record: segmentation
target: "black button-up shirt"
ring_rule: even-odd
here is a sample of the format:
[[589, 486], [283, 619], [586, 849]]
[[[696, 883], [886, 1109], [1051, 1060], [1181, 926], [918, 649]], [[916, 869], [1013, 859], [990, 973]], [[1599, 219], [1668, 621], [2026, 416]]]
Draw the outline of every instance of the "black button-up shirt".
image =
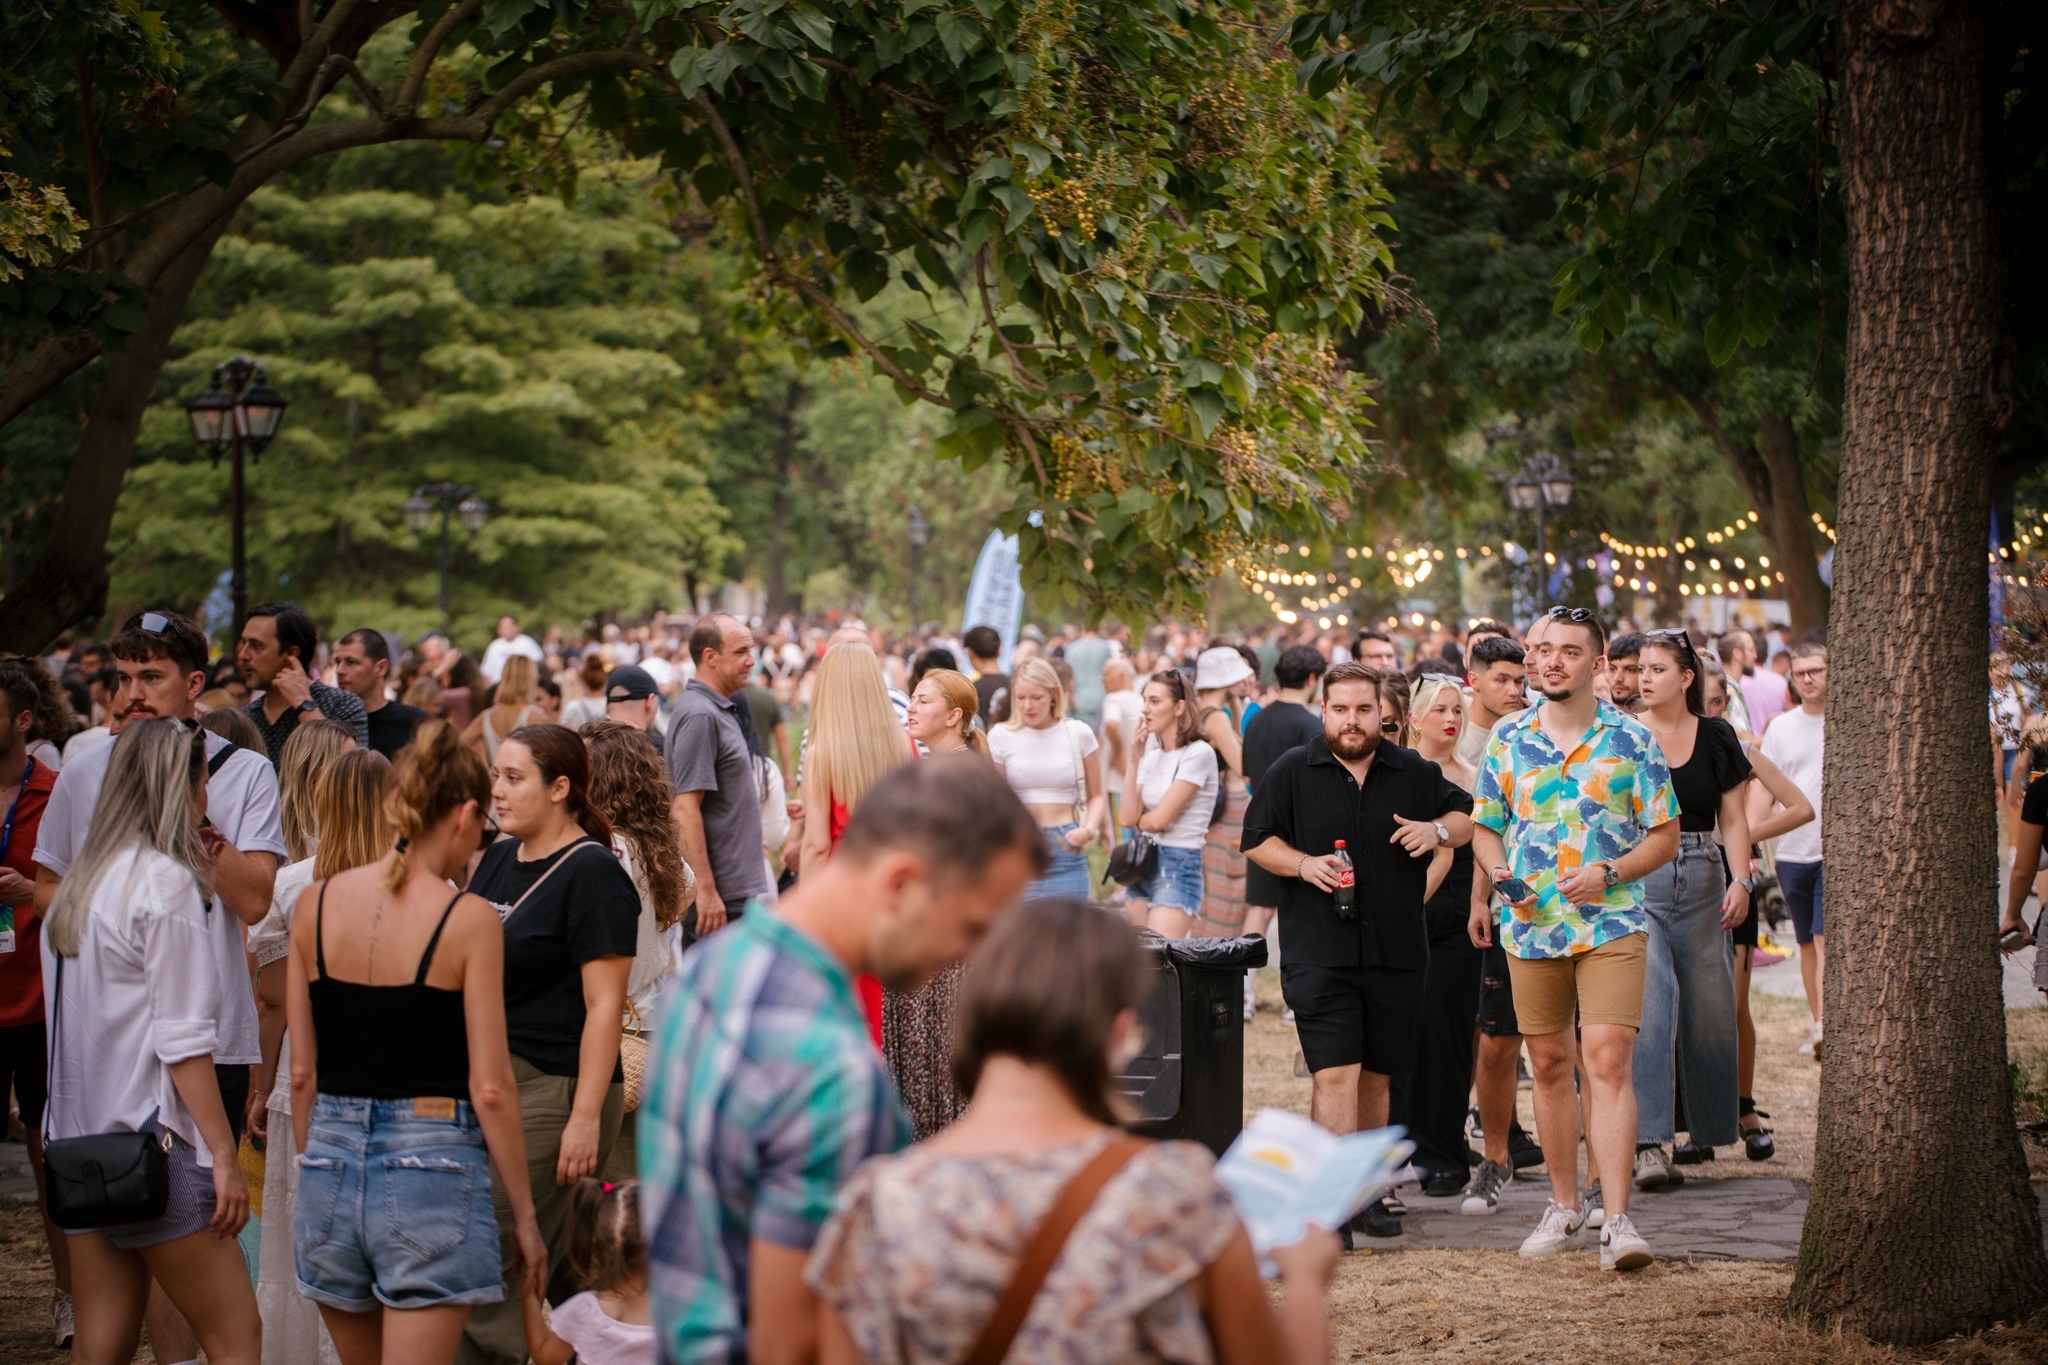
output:
[[1438, 821], [1447, 813], [1472, 811], [1472, 796], [1443, 776], [1440, 767], [1414, 751], [1381, 741], [1361, 786], [1320, 737], [1277, 758], [1255, 790], [1243, 824], [1242, 848], [1250, 851], [1273, 837], [1312, 857], [1333, 853], [1336, 840], [1344, 839], [1356, 870], [1358, 916], [1349, 923], [1337, 917], [1334, 895], [1283, 872], [1279, 906], [1286, 960], [1325, 967], [1375, 966], [1420, 970], [1429, 962], [1424, 910], [1428, 856], [1416, 858], [1391, 840], [1397, 828], [1395, 814], [1412, 821]]

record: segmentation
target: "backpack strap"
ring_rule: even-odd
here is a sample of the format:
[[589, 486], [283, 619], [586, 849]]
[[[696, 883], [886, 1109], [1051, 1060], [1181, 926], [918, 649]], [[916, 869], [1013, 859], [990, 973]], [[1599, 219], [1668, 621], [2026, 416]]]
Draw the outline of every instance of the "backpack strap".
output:
[[1035, 1234], [994, 1311], [965, 1358], [964, 1365], [1001, 1365], [1026, 1319], [1037, 1293], [1060, 1255], [1072, 1231], [1110, 1180], [1149, 1144], [1144, 1140], [1119, 1133], [1067, 1183]]
[[207, 771], [209, 779], [217, 775], [221, 769], [238, 751], [239, 747], [232, 742], [223, 738], [222, 747], [207, 760]]

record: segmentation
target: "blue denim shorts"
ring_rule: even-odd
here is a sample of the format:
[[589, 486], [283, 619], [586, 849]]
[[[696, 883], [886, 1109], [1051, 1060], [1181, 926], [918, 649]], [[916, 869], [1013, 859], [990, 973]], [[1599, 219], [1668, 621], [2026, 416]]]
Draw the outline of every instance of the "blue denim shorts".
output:
[[[500, 1302], [505, 1293], [487, 1150], [470, 1104], [446, 1100], [378, 1100], [320, 1095], [314, 1105], [306, 1150], [298, 1159], [299, 1190], [294, 1233], [297, 1287], [311, 1301], [349, 1312], [371, 1311], [379, 1304], [400, 1309]], [[444, 1114], [452, 1103], [453, 1117], [427, 1116], [437, 1106]]]
[[1056, 826], [1041, 826], [1050, 863], [1045, 875], [1031, 884], [1027, 891], [1027, 898], [1069, 897], [1085, 901], [1090, 898], [1090, 870], [1085, 852], [1075, 850], [1065, 842], [1065, 836], [1079, 827], [1070, 822]]
[[1148, 902], [1151, 906], [1177, 908], [1191, 915], [1199, 913], [1204, 898], [1204, 880], [1201, 850], [1172, 848], [1161, 845], [1158, 849], [1158, 869], [1152, 877], [1130, 888], [1131, 898]]

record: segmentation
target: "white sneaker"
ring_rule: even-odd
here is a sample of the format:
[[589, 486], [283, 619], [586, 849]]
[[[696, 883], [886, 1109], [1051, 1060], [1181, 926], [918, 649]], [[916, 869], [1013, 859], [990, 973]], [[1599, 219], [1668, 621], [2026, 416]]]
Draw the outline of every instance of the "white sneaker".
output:
[[51, 1304], [54, 1344], [60, 1348], [68, 1348], [72, 1344], [75, 1333], [75, 1312], [72, 1294], [60, 1290], [55, 1293]]
[[1594, 1180], [1581, 1194], [1580, 1208], [1586, 1227], [1598, 1231], [1603, 1225], [1606, 1217], [1600, 1180]]
[[1548, 1201], [1543, 1217], [1536, 1228], [1520, 1245], [1518, 1255], [1525, 1259], [1540, 1259], [1557, 1255], [1566, 1250], [1583, 1226], [1584, 1218], [1578, 1210], [1567, 1208], [1553, 1200]]
[[1810, 1025], [1807, 1038], [1796, 1051], [1798, 1056], [1818, 1056], [1823, 1041], [1823, 1025], [1817, 1021]]
[[1600, 1260], [1602, 1270], [1630, 1271], [1643, 1268], [1651, 1264], [1654, 1258], [1648, 1242], [1637, 1233], [1627, 1214], [1617, 1213], [1606, 1220], [1600, 1235]]

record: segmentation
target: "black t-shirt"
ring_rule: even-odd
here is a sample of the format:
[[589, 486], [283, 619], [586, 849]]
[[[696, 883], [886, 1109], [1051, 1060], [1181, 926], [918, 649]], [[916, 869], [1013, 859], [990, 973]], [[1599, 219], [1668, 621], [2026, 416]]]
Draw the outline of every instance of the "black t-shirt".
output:
[[1010, 692], [1010, 676], [995, 672], [976, 675], [974, 683], [979, 699], [980, 713], [984, 726], [999, 724], [1008, 719], [1010, 711], [1009, 690]]
[[367, 718], [370, 748], [388, 758], [394, 758], [399, 750], [410, 742], [416, 729], [429, 715], [424, 710], [396, 702], [388, 702], [383, 706], [368, 713]]
[[1261, 708], [1245, 728], [1242, 745], [1244, 776], [1255, 790], [1274, 761], [1287, 751], [1310, 742], [1324, 733], [1320, 716], [1305, 706], [1290, 702], [1275, 702]]
[[2022, 821], [2039, 826], [2048, 826], [2048, 771], [2032, 778], [2026, 785], [2021, 815]]
[[1283, 877], [1279, 907], [1287, 960], [1305, 965], [1336, 967], [1373, 966], [1420, 970], [1429, 963], [1423, 899], [1429, 859], [1412, 857], [1392, 841], [1396, 813], [1409, 820], [1434, 821], [1451, 812], [1471, 813], [1472, 797], [1416, 752], [1381, 741], [1361, 787], [1320, 737], [1277, 758], [1254, 790], [1244, 821], [1242, 847], [1249, 850], [1276, 836], [1295, 849], [1318, 857], [1332, 852], [1337, 839], [1345, 839], [1356, 869], [1359, 912], [1354, 922], [1337, 917], [1334, 896], [1292, 876]]
[[1752, 771], [1733, 726], [1721, 718], [1703, 717], [1697, 719], [1697, 730], [1692, 753], [1686, 764], [1671, 769], [1672, 785], [1680, 807], [1680, 829], [1684, 832], [1712, 832], [1716, 826], [1722, 795], [1745, 783]]
[[[504, 838], [487, 850], [468, 889], [492, 902], [504, 919], [504, 982], [509, 1050], [548, 1075], [575, 1076], [586, 1012], [580, 968], [597, 958], [634, 955], [640, 903], [632, 881], [611, 851], [590, 840], [579, 841], [547, 858], [519, 862], [519, 841]], [[549, 868], [566, 858], [572, 860], [534, 889]], [[615, 1062], [613, 1080], [624, 1079]]]

